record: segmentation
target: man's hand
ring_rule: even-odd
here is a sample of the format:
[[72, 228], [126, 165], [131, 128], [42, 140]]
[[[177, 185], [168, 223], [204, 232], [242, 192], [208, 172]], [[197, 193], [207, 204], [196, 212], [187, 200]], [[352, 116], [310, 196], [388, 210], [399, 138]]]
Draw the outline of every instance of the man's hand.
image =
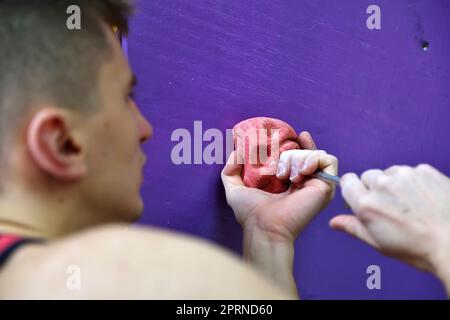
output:
[[443, 280], [450, 277], [450, 179], [429, 165], [422, 164], [414, 168], [406, 166], [394, 166], [384, 171], [378, 170], [370, 170], [363, 173], [360, 180], [354, 173], [344, 175], [341, 180], [342, 193], [344, 198], [351, 207], [355, 215], [341, 215], [334, 218], [329, 222], [332, 228], [346, 232], [366, 242], [387, 255], [400, 259], [421, 269], [435, 273]]
[[222, 179], [225, 189], [228, 203], [234, 211], [237, 220], [244, 229], [251, 228], [257, 228], [271, 235], [274, 240], [285, 241], [283, 240], [293, 241], [312, 218], [327, 205], [334, 195], [335, 186], [309, 176], [319, 169], [336, 176], [338, 163], [337, 158], [321, 150], [317, 150], [314, 142], [310, 134], [306, 132], [302, 132], [297, 139], [302, 150], [290, 150], [282, 153], [276, 168], [278, 178], [283, 179], [289, 178], [293, 183], [287, 191], [279, 194], [273, 194], [254, 188], [249, 188], [244, 185], [241, 178], [242, 164], [236, 164], [236, 151], [231, 154], [227, 163], [222, 172]]
[[293, 244], [299, 233], [317, 213], [327, 205], [334, 195], [335, 187], [325, 182], [311, 177], [314, 172], [319, 169], [336, 176], [338, 163], [337, 158], [322, 151], [318, 151], [310, 134], [303, 131], [298, 137], [298, 142], [302, 150], [291, 150], [283, 152], [280, 156], [279, 162], [273, 166], [278, 178], [283, 179], [289, 178], [293, 183], [285, 193], [273, 194], [254, 188], [246, 187], [243, 183], [241, 176], [243, 165], [238, 160], [236, 151], [231, 154], [222, 172], [222, 179], [226, 192], [227, 202], [233, 210], [236, 218], [244, 230], [244, 257], [261, 267], [267, 273], [292, 292], [296, 291], [292, 275], [293, 253]]

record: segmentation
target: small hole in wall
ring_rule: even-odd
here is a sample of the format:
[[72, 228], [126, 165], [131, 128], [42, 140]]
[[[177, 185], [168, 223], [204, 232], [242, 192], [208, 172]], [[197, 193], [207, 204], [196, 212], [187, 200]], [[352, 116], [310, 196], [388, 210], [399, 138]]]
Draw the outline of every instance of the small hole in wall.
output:
[[423, 40], [422, 42], [421, 40], [421, 46], [423, 51], [426, 52], [429, 50], [429, 45], [428, 41]]

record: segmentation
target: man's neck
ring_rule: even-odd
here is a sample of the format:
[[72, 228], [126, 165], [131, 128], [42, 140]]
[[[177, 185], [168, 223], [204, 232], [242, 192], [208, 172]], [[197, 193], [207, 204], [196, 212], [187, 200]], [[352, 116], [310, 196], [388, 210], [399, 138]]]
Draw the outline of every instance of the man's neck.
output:
[[17, 222], [18, 221], [13, 221], [7, 218], [0, 218], [0, 233], [6, 234], [19, 235], [24, 237], [35, 238], [44, 238], [41, 232], [37, 229], [30, 225], [25, 224]]
[[88, 213], [85, 208], [79, 208], [76, 202], [67, 197], [55, 194], [50, 199], [43, 199], [36, 195], [30, 196], [9, 194], [0, 196], [0, 233], [7, 233], [14, 234], [26, 237], [41, 238], [57, 238], [71, 233], [93, 224], [88, 218], [95, 216]]

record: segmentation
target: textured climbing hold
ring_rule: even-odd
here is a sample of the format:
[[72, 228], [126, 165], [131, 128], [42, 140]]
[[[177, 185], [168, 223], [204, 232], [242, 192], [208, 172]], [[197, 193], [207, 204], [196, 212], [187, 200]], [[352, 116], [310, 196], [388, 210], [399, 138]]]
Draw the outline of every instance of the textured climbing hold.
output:
[[272, 193], [280, 193], [285, 191], [290, 187], [290, 180], [281, 180], [277, 178], [270, 168], [278, 161], [280, 155], [283, 151], [300, 148], [297, 142], [297, 134], [293, 128], [288, 124], [280, 120], [266, 117], [257, 117], [242, 121], [233, 127], [233, 138], [236, 151], [240, 154], [244, 161], [244, 166], [241, 175], [245, 186], [257, 188]]

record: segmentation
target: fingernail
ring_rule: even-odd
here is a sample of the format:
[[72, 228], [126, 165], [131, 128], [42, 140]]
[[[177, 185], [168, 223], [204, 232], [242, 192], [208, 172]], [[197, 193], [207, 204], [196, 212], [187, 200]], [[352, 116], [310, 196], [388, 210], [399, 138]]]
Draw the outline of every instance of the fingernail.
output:
[[298, 173], [298, 169], [297, 166], [293, 166], [293, 168], [291, 170], [290, 180], [291, 180], [295, 179]]
[[284, 175], [286, 170], [285, 167], [284, 163], [279, 163], [277, 173], [278, 176], [280, 176]]

